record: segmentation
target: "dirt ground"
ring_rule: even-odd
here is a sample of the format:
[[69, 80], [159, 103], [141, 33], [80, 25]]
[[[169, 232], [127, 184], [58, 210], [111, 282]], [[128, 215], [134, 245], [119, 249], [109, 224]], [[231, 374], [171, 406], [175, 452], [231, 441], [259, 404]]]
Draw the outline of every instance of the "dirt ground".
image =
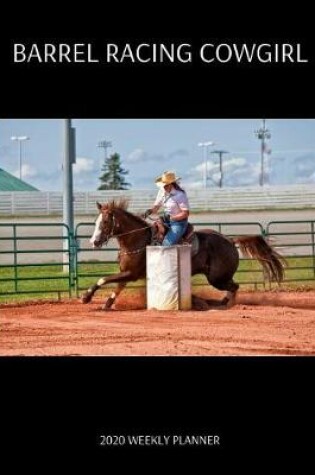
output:
[[39, 356], [92, 355], [141, 356], [167, 356], [282, 355], [315, 355], [315, 291], [285, 292], [239, 292], [235, 306], [227, 310], [189, 311], [172, 311], [146, 310], [145, 305], [145, 296], [140, 294], [130, 297], [121, 295], [114, 310], [105, 313], [100, 308], [103, 299], [97, 298], [91, 303], [84, 305], [77, 299], [58, 302], [46, 301], [30, 302], [22, 304], [4, 304], [0, 306], [0, 355]]

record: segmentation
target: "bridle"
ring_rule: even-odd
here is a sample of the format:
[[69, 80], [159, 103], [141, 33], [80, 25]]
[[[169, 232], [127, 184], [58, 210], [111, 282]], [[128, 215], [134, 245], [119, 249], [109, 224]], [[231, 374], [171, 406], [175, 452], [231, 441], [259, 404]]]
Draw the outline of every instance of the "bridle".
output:
[[[108, 216], [111, 216], [111, 221], [109, 230], [106, 234], [106, 238], [103, 240], [102, 245], [104, 244], [107, 245], [109, 241], [112, 237], [116, 238], [121, 237], [135, 233], [151, 228], [153, 226], [147, 226], [126, 232], [116, 234], [115, 231], [115, 227], [119, 227], [119, 224], [116, 226], [117, 221], [116, 220], [114, 213], [108, 213]], [[134, 251], [125, 252], [122, 254], [131, 254], [136, 253], [139, 251], [138, 250]], [[102, 224], [104, 224], [104, 222], [102, 219]], [[102, 229], [102, 235], [103, 233], [103, 227]]]
[[[115, 221], [115, 217], [113, 213], [108, 213], [108, 216], [111, 216], [111, 228], [109, 228], [109, 230], [106, 234], [106, 236], [102, 244], [103, 244], [107, 245], [110, 239], [114, 236], [114, 232], [116, 223]], [[101, 211], [102, 215], [101, 230], [103, 235], [103, 229], [104, 223], [103, 218], [103, 214]]]

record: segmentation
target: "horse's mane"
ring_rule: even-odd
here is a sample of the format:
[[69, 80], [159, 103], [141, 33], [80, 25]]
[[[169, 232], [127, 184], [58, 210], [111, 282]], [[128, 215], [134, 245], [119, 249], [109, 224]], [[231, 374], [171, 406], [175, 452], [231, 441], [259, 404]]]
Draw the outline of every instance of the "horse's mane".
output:
[[104, 209], [108, 210], [109, 212], [113, 212], [116, 210], [120, 210], [124, 212], [127, 216], [131, 217], [139, 223], [143, 225], [146, 222], [141, 217], [136, 215], [132, 213], [127, 210], [128, 207], [130, 202], [128, 198], [121, 198], [118, 200], [112, 199], [104, 205], [103, 204]]
[[112, 212], [117, 209], [125, 210], [126, 211], [129, 205], [129, 200], [126, 198], [121, 198], [118, 200], [112, 199], [102, 206], [102, 207], [110, 212]]

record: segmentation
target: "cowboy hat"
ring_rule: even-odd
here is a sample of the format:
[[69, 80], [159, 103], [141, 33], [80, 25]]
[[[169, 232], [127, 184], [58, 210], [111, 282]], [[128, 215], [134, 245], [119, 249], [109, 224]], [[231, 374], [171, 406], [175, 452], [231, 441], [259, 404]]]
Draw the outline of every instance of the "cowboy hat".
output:
[[176, 182], [181, 179], [180, 177], [176, 177], [176, 175], [174, 172], [166, 171], [160, 176], [161, 177], [156, 178], [155, 183], [159, 185], [168, 185], [173, 183]]

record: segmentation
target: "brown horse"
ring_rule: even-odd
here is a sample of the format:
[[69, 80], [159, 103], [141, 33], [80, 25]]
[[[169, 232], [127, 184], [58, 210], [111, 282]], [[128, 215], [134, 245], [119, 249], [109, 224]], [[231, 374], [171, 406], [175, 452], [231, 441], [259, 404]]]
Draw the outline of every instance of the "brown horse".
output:
[[[228, 308], [233, 305], [239, 285], [232, 279], [239, 265], [239, 255], [236, 245], [238, 245], [242, 254], [247, 257], [256, 258], [262, 266], [265, 274], [269, 279], [280, 283], [284, 276], [284, 260], [260, 235], [229, 238], [216, 231], [204, 229], [196, 232], [199, 243], [197, 253], [192, 256], [192, 275], [204, 273], [210, 285], [221, 291], [227, 291], [226, 297], [215, 303], [222, 308]], [[117, 288], [106, 301], [102, 308], [108, 311], [128, 282], [135, 281], [146, 277], [146, 246], [150, 245], [152, 240], [152, 227], [147, 224], [145, 220], [127, 211], [127, 200], [122, 200], [118, 202], [112, 201], [103, 205], [96, 203], [100, 213], [96, 221], [94, 233], [90, 240], [94, 247], [98, 248], [107, 243], [111, 237], [117, 238], [119, 245], [119, 258], [120, 272], [110, 276], [102, 278], [82, 295], [82, 303], [90, 302], [95, 292], [103, 286], [109, 283], [118, 283]]]

